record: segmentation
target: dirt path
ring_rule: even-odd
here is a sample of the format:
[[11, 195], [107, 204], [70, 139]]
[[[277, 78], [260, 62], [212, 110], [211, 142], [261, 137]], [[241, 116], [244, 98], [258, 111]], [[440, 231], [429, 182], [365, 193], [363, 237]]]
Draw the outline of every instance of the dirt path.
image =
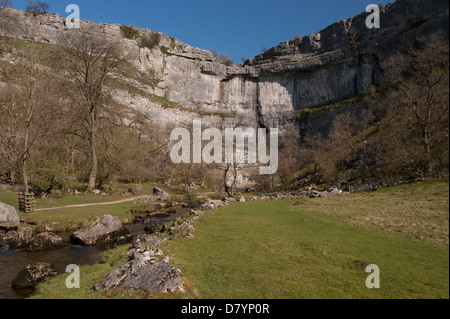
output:
[[43, 208], [36, 209], [35, 211], [48, 211], [61, 209], [70, 208], [75, 208], [93, 206], [110, 205], [128, 202], [142, 198], [147, 198], [152, 196], [149, 195], [139, 195], [141, 196], [137, 196], [130, 198], [124, 199], [116, 201], [107, 202], [95, 203], [80, 204], [63, 206], [59, 207]]

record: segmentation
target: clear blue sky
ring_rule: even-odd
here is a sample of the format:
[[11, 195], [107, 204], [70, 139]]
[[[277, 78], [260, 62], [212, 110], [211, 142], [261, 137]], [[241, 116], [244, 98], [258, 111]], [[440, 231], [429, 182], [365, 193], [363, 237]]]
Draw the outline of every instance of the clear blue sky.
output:
[[[317, 32], [333, 23], [356, 15], [364, 11], [368, 4], [384, 4], [394, 1], [352, 0], [275, 0], [157, 0], [47, 0], [51, 12], [56, 12], [63, 16], [67, 16], [65, 9], [68, 4], [77, 4], [80, 8], [82, 20], [88, 20], [96, 22], [117, 23], [155, 30], [176, 38], [190, 45], [204, 49], [214, 49], [220, 52], [229, 54], [236, 63], [241, 63], [240, 58], [245, 57], [250, 58], [260, 53], [262, 46], [269, 48], [291, 39], [296, 34], [302, 36]], [[28, 0], [13, 0], [13, 7], [19, 9], [25, 9]]]

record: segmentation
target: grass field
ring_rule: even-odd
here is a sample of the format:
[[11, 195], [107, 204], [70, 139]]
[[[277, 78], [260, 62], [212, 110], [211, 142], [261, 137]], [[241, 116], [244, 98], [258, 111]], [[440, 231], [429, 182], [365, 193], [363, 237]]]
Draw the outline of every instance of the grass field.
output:
[[[126, 245], [104, 253], [102, 263], [81, 268], [82, 287], [76, 291], [66, 289], [64, 285], [65, 275], [59, 276], [39, 285], [36, 298], [251, 298], [449, 298], [448, 201], [448, 181], [431, 181], [388, 188], [369, 193], [359, 193], [335, 197], [302, 200], [299, 206], [295, 200], [284, 200], [265, 202], [234, 203], [204, 216], [196, 224], [195, 239], [181, 239], [165, 244], [162, 248], [174, 266], [180, 268], [192, 287], [187, 293], [156, 295], [147, 292], [116, 289], [105, 292], [92, 291], [93, 284], [102, 279], [115, 267], [127, 260]], [[355, 264], [356, 260], [380, 266], [380, 289], [368, 289], [365, 284], [366, 276], [365, 268]]]
[[[21, 213], [21, 217], [25, 222], [24, 226], [29, 226], [38, 230], [51, 230], [55, 232], [64, 232], [70, 230], [74, 230], [81, 227], [86, 227], [98, 218], [106, 214], [110, 214], [118, 218], [125, 223], [131, 222], [132, 218], [131, 210], [140, 210], [145, 208], [144, 205], [132, 201], [115, 204], [74, 208], [66, 208], [55, 210], [45, 210], [27, 214]], [[67, 206], [72, 205], [104, 203], [117, 201], [135, 197], [127, 192], [128, 188], [133, 188], [138, 189], [140, 194], [145, 195], [151, 195], [154, 187], [156, 186], [168, 192], [171, 196], [171, 200], [180, 200], [184, 197], [182, 191], [178, 189], [171, 189], [159, 184], [147, 183], [149, 184], [112, 184], [113, 191], [105, 191], [105, 195], [80, 194], [82, 195], [59, 195], [41, 199], [36, 199], [36, 208], [41, 209]], [[12, 206], [18, 209], [18, 198], [17, 191], [0, 189], [0, 201]]]

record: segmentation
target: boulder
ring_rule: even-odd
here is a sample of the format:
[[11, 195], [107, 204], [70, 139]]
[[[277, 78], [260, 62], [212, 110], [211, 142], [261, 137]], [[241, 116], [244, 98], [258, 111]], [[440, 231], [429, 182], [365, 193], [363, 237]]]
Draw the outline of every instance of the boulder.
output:
[[133, 236], [130, 234], [122, 236], [121, 236], [117, 238], [114, 244], [114, 246], [120, 245], [127, 244], [131, 243], [133, 240]]
[[340, 195], [343, 193], [342, 191], [336, 188], [334, 188], [328, 191], [329, 196], [333, 196]]
[[6, 241], [8, 241], [11, 249], [18, 249], [27, 248], [30, 244], [33, 236], [33, 232], [31, 228], [29, 227], [22, 227], [15, 231], [8, 232], [4, 239]]
[[146, 227], [144, 229], [145, 232], [152, 234], [156, 233], [156, 227], [154, 225], [148, 224], [150, 225], [146, 225]]
[[57, 271], [54, 265], [47, 263], [41, 262], [37, 262], [39, 263], [30, 264], [20, 271], [20, 273], [16, 276], [12, 282], [12, 286], [14, 289], [18, 289], [33, 288], [39, 283], [45, 280], [46, 278], [55, 276], [57, 275]]
[[35, 251], [33, 252], [42, 251], [48, 251], [65, 247], [67, 246], [67, 243], [59, 236], [53, 233], [49, 232], [43, 232], [34, 237], [26, 249], [28, 251]]
[[184, 286], [185, 282], [180, 270], [175, 268], [169, 263], [168, 258], [163, 256], [160, 250], [154, 250], [149, 247], [143, 249], [139, 247], [131, 250], [131, 259], [118, 268], [113, 270], [103, 281], [95, 285], [95, 290], [110, 289], [116, 287], [122, 287], [138, 289], [151, 289], [162, 293], [180, 291], [185, 291]]
[[17, 230], [19, 226], [20, 222], [20, 218], [19, 214], [15, 208], [4, 203], [0, 202], [0, 229], [3, 229], [8, 231], [11, 230]]
[[162, 190], [157, 187], [154, 187], [153, 190], [153, 194], [155, 194], [159, 196], [162, 200], [165, 200], [169, 198], [171, 196], [168, 193]]
[[243, 203], [241, 202], [246, 202], [246, 201], [245, 197], [241, 196], [238, 201], [238, 202]]
[[144, 235], [140, 235], [139, 238], [139, 240], [149, 246], [156, 246], [163, 242], [164, 240], [165, 239], [156, 236]]
[[74, 244], [78, 245], [89, 246], [98, 244], [111, 243], [115, 242], [120, 236], [124, 236], [129, 234], [129, 231], [127, 227], [122, 225], [121, 221], [117, 219], [111, 215], [105, 215], [96, 221], [87, 228], [82, 230], [77, 231], [70, 236], [70, 241]]
[[220, 206], [225, 206], [226, 204], [225, 202], [221, 200], [217, 200], [207, 199], [202, 205], [203, 208], [214, 209]]
[[138, 190], [133, 188], [129, 188], [128, 190], [128, 194], [129, 193], [133, 195], [139, 195], [139, 191]]

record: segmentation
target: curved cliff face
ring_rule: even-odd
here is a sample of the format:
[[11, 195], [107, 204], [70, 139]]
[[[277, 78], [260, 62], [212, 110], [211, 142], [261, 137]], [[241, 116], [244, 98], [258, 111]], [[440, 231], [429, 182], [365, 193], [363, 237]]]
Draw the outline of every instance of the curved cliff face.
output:
[[256, 69], [258, 81], [258, 102], [266, 125], [283, 125], [287, 121], [296, 121], [300, 125], [306, 125], [304, 129], [311, 132], [323, 130], [330, 121], [326, 119], [328, 110], [316, 115], [316, 122], [301, 117], [302, 109], [317, 108], [362, 95], [373, 84], [378, 84], [382, 75], [383, 65], [388, 58], [398, 52], [404, 52], [414, 48], [420, 48], [430, 41], [438, 39], [442, 35], [448, 39], [448, 0], [399, 0], [381, 8], [381, 29], [368, 29], [365, 24], [369, 13], [364, 13], [352, 18], [338, 22], [315, 34], [283, 43], [245, 62], [246, 66]]
[[[352, 18], [338, 22], [315, 34], [283, 43], [247, 61], [241, 66], [227, 67], [214, 57], [211, 52], [192, 47], [177, 40], [161, 35], [160, 45], [152, 50], [139, 47], [136, 40], [123, 39], [118, 24], [98, 24], [82, 21], [81, 28], [122, 43], [134, 58], [132, 63], [142, 71], [154, 74], [160, 80], [155, 88], [141, 86], [148, 93], [178, 103], [182, 108], [164, 108], [156, 101], [140, 95], [133, 95], [126, 92], [117, 92], [116, 98], [121, 102], [147, 112], [164, 122], [190, 124], [194, 118], [201, 118], [205, 124], [218, 126], [229, 125], [261, 126], [286, 128], [292, 123], [307, 133], [325, 132], [335, 112], [326, 110], [311, 114], [302, 110], [321, 107], [358, 96], [364, 93], [370, 85], [377, 84], [382, 73], [384, 61], [396, 52], [422, 46], [442, 33], [448, 38], [448, 0], [399, 0], [381, 8], [381, 29], [368, 29], [365, 24], [368, 13], [364, 13]], [[65, 28], [64, 18], [57, 15], [47, 14], [35, 17], [30, 13], [17, 10], [8, 10], [22, 22], [16, 32], [20, 38], [63, 45], [61, 34], [75, 31]], [[0, 34], [7, 35], [9, 30], [0, 29]], [[149, 34], [151, 30], [138, 30], [143, 34]]]

